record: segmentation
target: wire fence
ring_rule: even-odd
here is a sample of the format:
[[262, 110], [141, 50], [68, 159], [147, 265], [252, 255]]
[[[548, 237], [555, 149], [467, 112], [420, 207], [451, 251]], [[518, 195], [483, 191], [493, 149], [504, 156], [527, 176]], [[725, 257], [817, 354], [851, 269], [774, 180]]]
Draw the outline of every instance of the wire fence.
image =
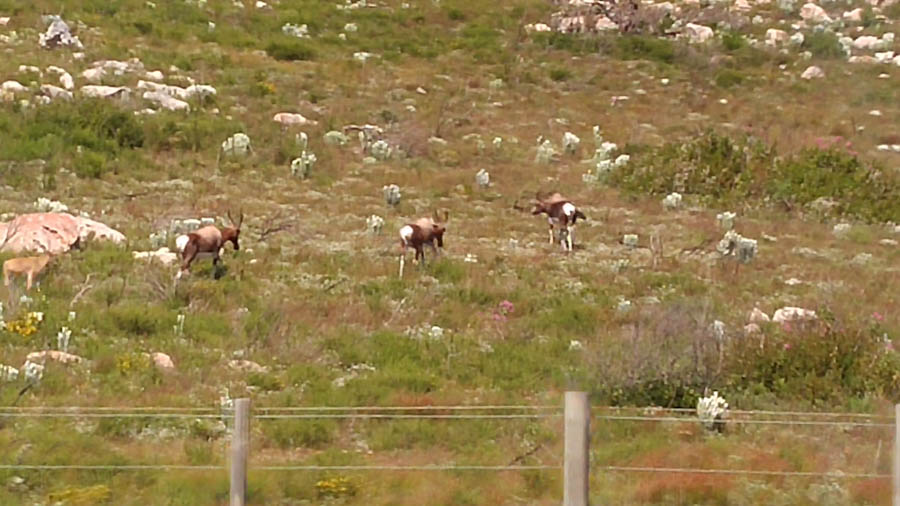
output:
[[[564, 415], [562, 406], [546, 405], [497, 405], [368, 406], [260, 406], [253, 409], [252, 420], [411, 420], [533, 420], [562, 419]], [[42, 406], [38, 407], [0, 407], [0, 419], [58, 418], [65, 419], [107, 419], [111, 418], [170, 419], [229, 419], [235, 411], [230, 407], [175, 407], [153, 406], [131, 407], [91, 406]], [[725, 424], [796, 427], [801, 426], [874, 429], [895, 428], [894, 416], [858, 413], [755, 410], [729, 410]], [[496, 465], [440, 463], [419, 465], [309, 465], [305, 464], [287, 465], [268, 464], [251, 466], [252, 471], [406, 471], [412, 472], [445, 471], [561, 471], [564, 465], [549, 463]], [[842, 479], [887, 479], [892, 475], [876, 473], [783, 471], [750, 469], [718, 469], [675, 467], [652, 467], [609, 465], [593, 465], [592, 471], [623, 473], [663, 473], [740, 475], [762, 477], [796, 477]], [[598, 422], [653, 423], [703, 423], [694, 409], [680, 408], [595, 406], [590, 408], [591, 418]], [[134, 464], [99, 465], [0, 464], [0, 470], [45, 470], [175, 471], [179, 470], [220, 471], [227, 469], [226, 465]], [[603, 430], [601, 424], [594, 428]]]

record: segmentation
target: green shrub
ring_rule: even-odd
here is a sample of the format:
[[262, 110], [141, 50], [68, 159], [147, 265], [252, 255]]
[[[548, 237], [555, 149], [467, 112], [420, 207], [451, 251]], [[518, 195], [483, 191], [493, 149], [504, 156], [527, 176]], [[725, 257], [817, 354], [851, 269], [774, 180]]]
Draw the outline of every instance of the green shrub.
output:
[[568, 81], [572, 76], [572, 72], [568, 69], [560, 67], [556, 68], [550, 69], [549, 74], [550, 79], [557, 82]]
[[709, 131], [685, 143], [668, 143], [642, 157], [641, 162], [627, 165], [624, 169], [613, 173], [609, 180], [627, 189], [644, 193], [663, 194], [679, 191], [711, 197], [717, 200], [733, 200], [762, 195], [762, 183], [756, 179], [764, 177], [773, 160], [772, 150], [760, 142], [748, 137], [735, 139]]
[[893, 171], [888, 171], [876, 166], [867, 166], [855, 155], [837, 147], [823, 149], [814, 148], [807, 149], [777, 165], [777, 170], [769, 185], [769, 193], [775, 198], [801, 204], [808, 204], [821, 197], [833, 198], [837, 203], [836, 212], [870, 221], [900, 221], [900, 181]]
[[316, 56], [316, 52], [309, 44], [297, 39], [279, 39], [270, 42], [266, 47], [266, 51], [269, 56], [277, 60], [287, 61], [308, 60], [314, 60]]
[[819, 316], [821, 321], [813, 325], [797, 326], [784, 330], [776, 328], [766, 329], [765, 345], [761, 347], [758, 339], [739, 341], [729, 355], [727, 384], [729, 389], [739, 392], [757, 392], [761, 390], [771, 392], [780, 398], [808, 402], [814, 405], [836, 405], [845, 403], [847, 399], [868, 396], [883, 398], [895, 398], [900, 391], [900, 377], [896, 373], [900, 364], [900, 357], [892, 348], [887, 348], [883, 339], [884, 331], [878, 325], [853, 327], [845, 325], [825, 312]]
[[722, 45], [725, 50], [730, 52], [738, 50], [749, 46], [743, 35], [737, 32], [729, 31], [723, 34], [721, 39]]
[[641, 35], [625, 35], [615, 39], [615, 48], [614, 53], [618, 58], [626, 60], [636, 60], [641, 59], [670, 64], [674, 62], [676, 55], [674, 43], [668, 40], [654, 37]]
[[334, 420], [322, 419], [277, 419], [265, 421], [261, 423], [263, 435], [278, 447], [284, 449], [301, 447], [306, 448], [321, 448], [329, 444], [334, 440], [338, 425]]
[[717, 86], [727, 89], [740, 84], [744, 81], [744, 75], [740, 72], [736, 70], [726, 68], [719, 71], [715, 77], [715, 82]]
[[784, 159], [777, 157], [773, 148], [751, 137], [732, 138], [710, 131], [687, 142], [669, 143], [639, 157], [640, 161], [614, 172], [608, 180], [624, 189], [641, 193], [664, 194], [674, 191], [686, 192], [717, 203], [747, 203], [748, 199], [764, 199], [801, 205], [807, 205], [823, 196], [837, 201], [837, 213], [874, 222], [900, 221], [900, 177], [876, 165], [866, 165], [845, 145], [840, 146], [823, 143], [822, 147], [809, 148]]
[[815, 58], [841, 58], [845, 56], [841, 45], [838, 40], [838, 37], [832, 32], [813, 32], [807, 34], [802, 45], [803, 49], [811, 52]]

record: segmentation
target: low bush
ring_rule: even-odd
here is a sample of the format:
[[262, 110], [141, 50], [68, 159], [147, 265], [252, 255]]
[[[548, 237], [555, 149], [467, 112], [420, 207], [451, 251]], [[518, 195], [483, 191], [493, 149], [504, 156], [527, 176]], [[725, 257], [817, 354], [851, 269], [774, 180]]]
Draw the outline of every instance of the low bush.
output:
[[709, 131], [687, 142], [669, 143], [636, 157], [639, 161], [614, 172], [610, 178], [612, 183], [630, 191], [660, 195], [675, 191], [696, 196], [711, 203], [728, 204], [769, 201], [782, 202], [798, 205], [808, 205], [821, 198], [833, 199], [836, 203], [835, 210], [839, 214], [873, 222], [900, 221], [900, 178], [876, 165], [866, 165], [845, 143], [825, 142], [787, 157], [778, 157], [774, 148], [750, 136], [734, 138]]

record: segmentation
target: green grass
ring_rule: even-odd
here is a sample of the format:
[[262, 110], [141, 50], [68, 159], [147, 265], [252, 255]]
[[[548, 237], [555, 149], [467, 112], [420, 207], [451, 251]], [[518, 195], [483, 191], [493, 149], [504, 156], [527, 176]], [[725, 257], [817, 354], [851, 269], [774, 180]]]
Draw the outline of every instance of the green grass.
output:
[[[702, 47], [662, 34], [674, 20], [639, 19], [637, 33], [592, 35], [526, 32], [526, 24], [550, 21], [556, 7], [546, 0], [408, 2], [389, 0], [371, 8], [337, 9], [333, 2], [282, 0], [265, 9], [222, 3], [75, 0], [62, 12], [86, 45], [85, 59], [34, 45], [42, 14], [60, 10], [44, 0], [29, 4], [0, 0], [0, 10], [26, 42], [10, 46], [0, 72], [29, 86], [57, 82], [47, 66], [64, 66], [76, 79], [94, 60], [138, 58], [172, 85], [211, 84], [218, 94], [191, 104], [191, 113], [133, 114], [149, 105], [135, 88], [141, 73], [105, 77], [134, 91], [127, 101], [72, 100], [37, 106], [32, 91], [0, 104], [0, 213], [30, 213], [38, 196], [58, 200], [124, 232], [129, 242], [120, 246], [91, 243], [62, 257], [43, 273], [30, 305], [0, 289], [7, 323], [39, 310], [45, 317], [30, 336], [0, 330], [0, 362], [20, 368], [29, 352], [55, 348], [62, 325], [72, 329], [69, 351], [86, 359], [81, 365], [47, 364], [42, 381], [17, 399], [25, 379], [0, 383], [0, 404], [218, 407], [221, 396], [252, 397], [255, 407], [495, 404], [560, 404], [563, 390], [585, 390], [597, 405], [693, 407], [706, 388], [720, 391], [734, 408], [886, 412], [897, 394], [896, 356], [884, 346], [898, 332], [894, 232], [885, 222], [900, 221], [893, 156], [874, 147], [900, 143], [889, 122], [897, 112], [887, 68], [845, 66], [834, 33], [806, 30], [804, 47], [780, 50], [750, 43], [778, 24], [767, 7], [754, 8], [767, 22], [760, 26], [702, 8], [696, 21], [716, 27], [717, 39]], [[257, 419], [252, 424], [253, 465], [551, 464], [562, 454], [561, 419]], [[846, 472], [888, 472], [887, 454], [872, 462], [881, 436], [729, 425], [722, 436], [707, 435], [694, 424], [595, 423], [593, 460], [603, 465], [736, 466], [829, 472], [836, 454]], [[226, 460], [230, 419], [206, 418], [7, 419], [0, 426], [3, 462], [222, 465]], [[504, 473], [388, 473], [250, 472], [251, 504], [437, 504], [559, 504], [560, 473], [530, 470]], [[224, 473], [6, 470], [0, 474], [0, 504], [52, 502], [51, 497], [109, 504], [217, 504], [228, 500]], [[891, 493], [873, 485], [827, 489], [815, 483], [762, 479], [751, 482], [600, 473], [593, 476], [596, 502], [615, 504], [877, 504]], [[238, 253], [227, 247], [217, 273], [208, 260], [194, 264], [191, 276], [174, 284], [175, 267], [137, 263], [130, 252], [150, 249], [149, 235], [175, 219], [222, 215], [240, 208], [247, 216]], [[443, 208], [452, 214], [444, 254], [397, 277], [398, 227]], [[576, 228], [576, 251], [568, 256], [546, 242], [546, 221], [526, 212], [534, 192], [557, 190], [573, 199], [590, 218]], [[716, 212], [737, 211], [736, 229], [759, 242], [758, 256], [737, 272], [718, 262]], [[354, 131], [347, 146], [326, 146], [323, 135], [350, 125], [374, 124], [407, 155], [368, 165]], [[786, 305], [816, 309], [822, 320], [807, 330], [764, 325], [760, 336], [743, 334], [752, 307], [771, 312]], [[584, 183], [594, 126], [632, 158], [600, 184]], [[535, 138], [545, 135], [558, 148], [566, 130], [581, 137], [580, 153], [547, 165], [535, 165]], [[301, 131], [319, 160], [308, 180], [288, 176]], [[254, 152], [245, 158], [222, 157], [220, 143], [238, 131], [250, 135]], [[317, 482], [347, 477], [356, 493], [329, 499]], [[271, 120], [276, 112], [298, 112], [315, 122], [283, 129]], [[662, 211], [659, 200], [674, 190], [686, 196], [682, 210]], [[404, 196], [397, 207], [386, 207], [379, 190], [398, 183]], [[797, 76], [812, 63], [825, 69], [828, 80], [807, 82]], [[867, 9], [865, 34], [897, 30], [892, 21], [876, 23]], [[146, 354], [169, 353], [176, 369], [157, 370]], [[308, 40], [282, 34], [284, 23], [308, 24]], [[380, 236], [365, 232], [365, 219], [375, 213], [386, 221]], [[491, 172], [491, 188], [475, 189], [473, 177], [480, 168]], [[709, 330], [713, 320], [724, 321], [728, 339], [719, 344]], [[639, 233], [641, 248], [629, 250], [618, 242], [625, 233]], [[824, 197], [836, 202], [832, 213], [813, 212], [811, 204]], [[854, 223], [846, 238], [830, 232], [837, 220]], [[18, 73], [18, 64], [37, 64], [45, 75]], [[236, 370], [234, 359], [254, 361], [264, 369]], [[658, 255], [647, 250], [651, 234], [663, 239]], [[862, 252], [873, 256], [865, 267], [848, 262]], [[362, 50], [379, 56], [361, 64], [352, 57]], [[440, 339], [415, 332], [442, 327]], [[617, 311], [621, 298], [633, 302], [630, 311]]]

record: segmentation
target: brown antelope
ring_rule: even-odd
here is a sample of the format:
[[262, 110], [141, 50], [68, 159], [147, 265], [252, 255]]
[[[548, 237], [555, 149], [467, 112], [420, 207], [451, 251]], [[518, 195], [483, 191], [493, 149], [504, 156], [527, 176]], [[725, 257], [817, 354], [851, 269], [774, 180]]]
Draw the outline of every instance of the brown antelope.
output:
[[182, 265], [175, 279], [179, 279], [188, 272], [192, 263], [196, 260], [212, 258], [214, 267], [220, 263], [220, 257], [226, 242], [232, 242], [235, 251], [240, 250], [238, 241], [244, 216], [242, 211], [237, 222], [232, 218], [229, 211], [227, 215], [233, 226], [229, 227], [219, 228], [213, 225], [208, 225], [177, 239], [176, 243], [182, 254]]
[[401, 227], [399, 231], [401, 252], [399, 261], [400, 265], [398, 276], [402, 277], [407, 249], [411, 246], [415, 249], [414, 264], [421, 258], [421, 266], [425, 265], [424, 245], [428, 243], [436, 257], [439, 253], [438, 248], [443, 248], [443, 236], [446, 230], [446, 224], [449, 218], [449, 212], [445, 211], [444, 218], [442, 222], [437, 219], [437, 212], [433, 213], [433, 218], [424, 217]]
[[538, 192], [532, 211], [532, 215], [547, 214], [549, 227], [549, 243], [554, 244], [554, 226], [559, 225], [566, 232], [565, 241], [560, 240], [564, 249], [570, 252], [573, 250], [573, 234], [575, 224], [578, 218], [586, 220], [586, 216], [580, 211], [576, 207], [572, 202], [558, 193], [554, 193], [545, 199], [541, 199]]
[[4, 279], [4, 286], [9, 287], [11, 282], [10, 277], [11, 274], [26, 275], [26, 291], [30, 290], [33, 284], [33, 281], [39, 273], [43, 271], [52, 258], [50, 254], [43, 254], [38, 256], [14, 258], [5, 261], [2, 266]]

